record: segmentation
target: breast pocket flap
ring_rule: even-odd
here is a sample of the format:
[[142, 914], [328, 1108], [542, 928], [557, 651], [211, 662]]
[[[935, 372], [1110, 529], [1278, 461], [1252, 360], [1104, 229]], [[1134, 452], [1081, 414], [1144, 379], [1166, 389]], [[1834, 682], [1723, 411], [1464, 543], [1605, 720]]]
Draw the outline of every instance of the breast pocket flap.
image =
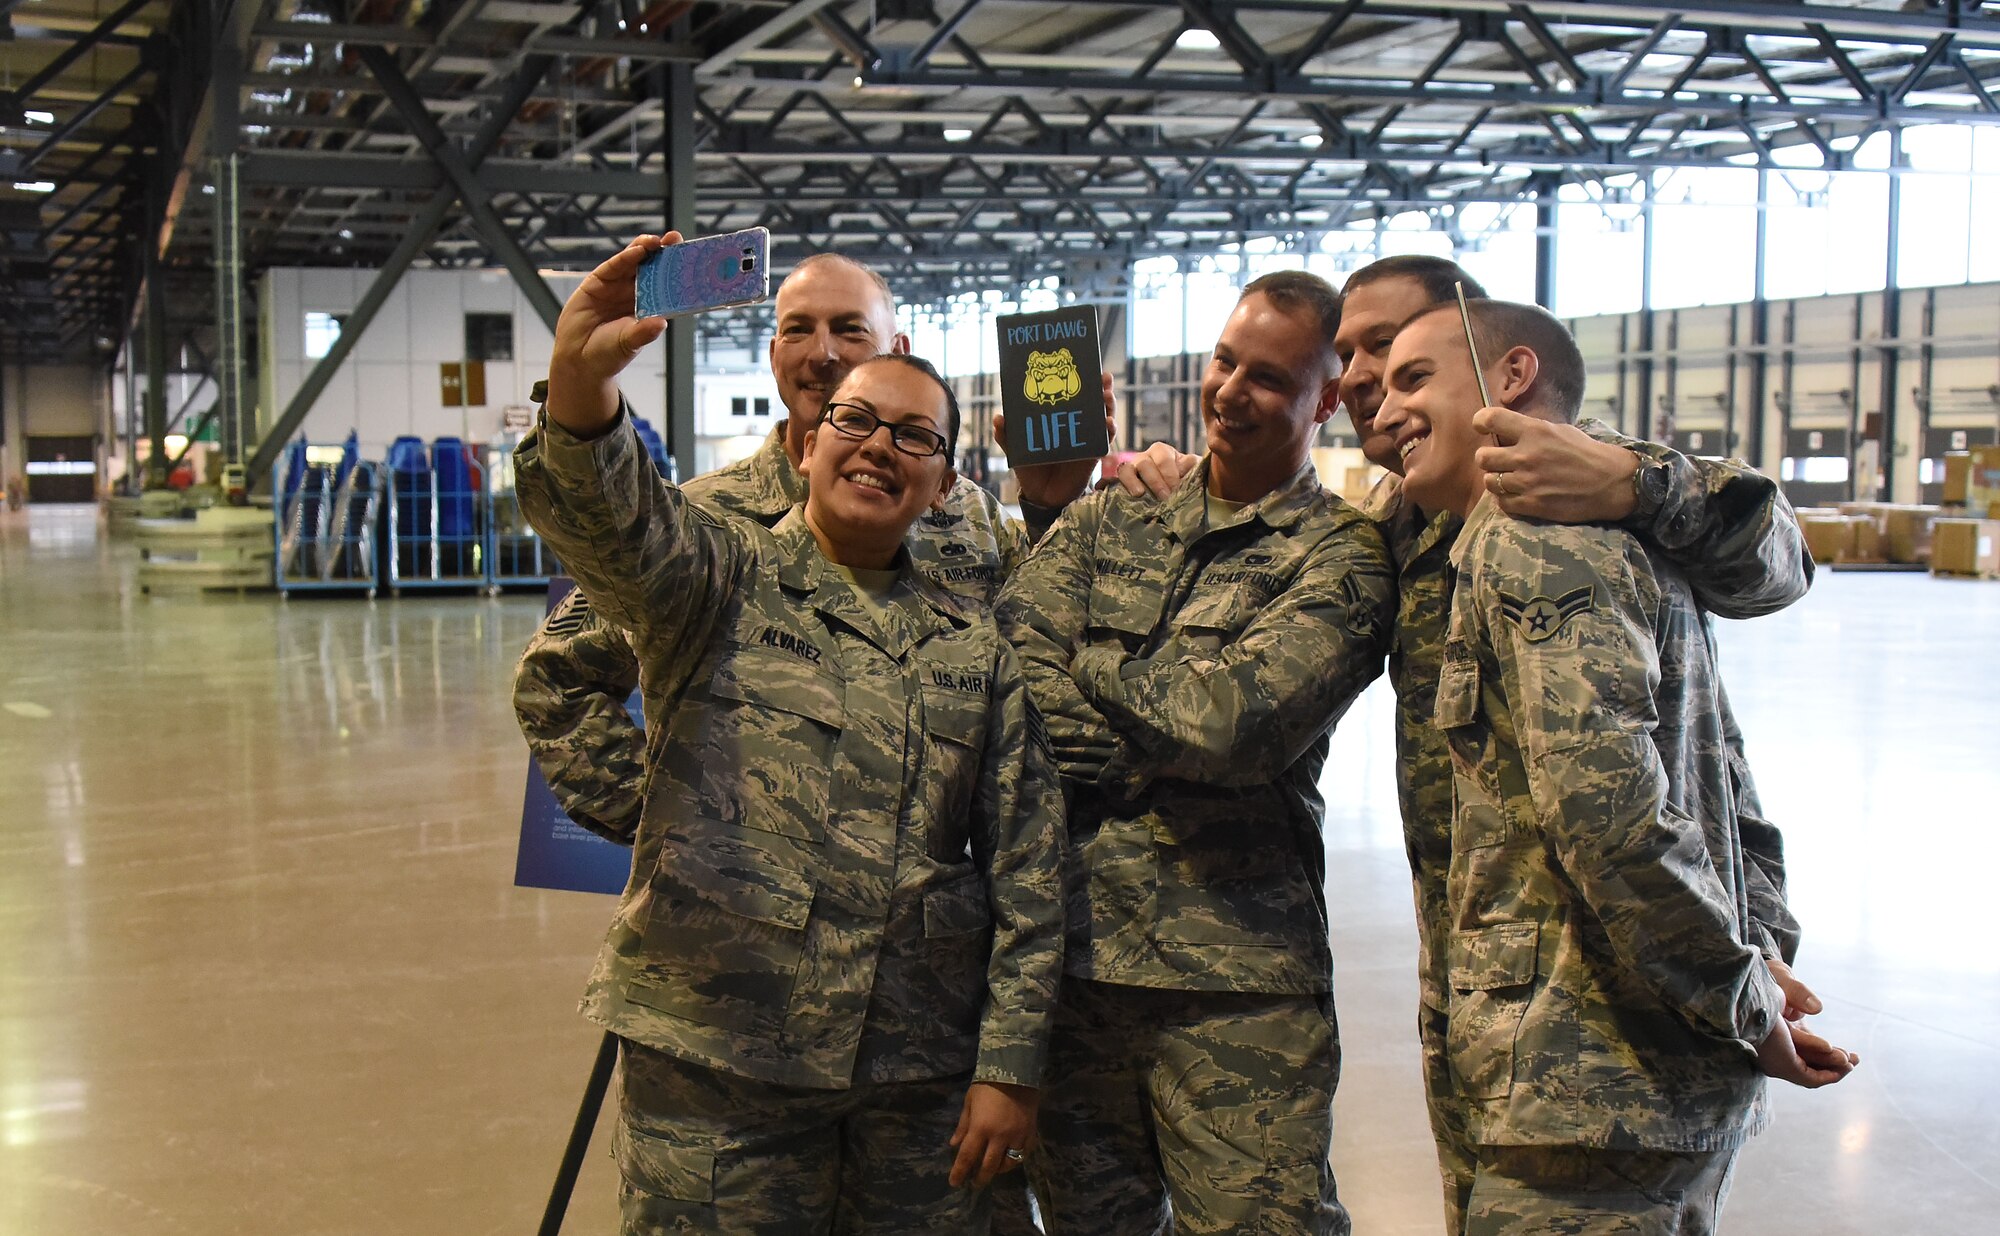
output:
[[754, 652], [735, 655], [718, 666], [710, 684], [711, 696], [755, 705], [803, 717], [835, 730], [842, 726], [844, 715], [844, 691], [838, 679], [806, 664], [799, 658]]

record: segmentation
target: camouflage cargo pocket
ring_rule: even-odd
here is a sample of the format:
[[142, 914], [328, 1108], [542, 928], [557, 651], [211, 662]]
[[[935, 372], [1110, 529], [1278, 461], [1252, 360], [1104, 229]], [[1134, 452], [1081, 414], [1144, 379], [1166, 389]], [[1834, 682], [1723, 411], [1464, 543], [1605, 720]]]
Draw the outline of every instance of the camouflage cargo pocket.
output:
[[777, 1037], [785, 1022], [800, 964], [815, 891], [810, 877], [802, 873], [717, 856], [694, 844], [665, 851], [652, 882], [654, 897], [642, 944], [643, 965], [631, 982], [631, 1000], [683, 1019], [766, 1037]]
[[710, 683], [714, 719], [700, 745], [698, 804], [702, 814], [724, 822], [812, 841], [823, 839], [829, 794], [831, 756], [844, 722], [845, 684], [794, 656], [778, 654], [760, 647], [736, 647], [720, 662]]
[[632, 1127], [628, 1120], [618, 1119], [612, 1131], [612, 1155], [626, 1184], [646, 1196], [685, 1202], [706, 1203], [713, 1202], [714, 1150], [669, 1141]]
[[1517, 1040], [1537, 976], [1538, 923], [1515, 922], [1453, 933], [1449, 954], [1451, 992], [1447, 1040], [1453, 1075], [1460, 1094], [1473, 1098], [1504, 1098], [1513, 1082]]

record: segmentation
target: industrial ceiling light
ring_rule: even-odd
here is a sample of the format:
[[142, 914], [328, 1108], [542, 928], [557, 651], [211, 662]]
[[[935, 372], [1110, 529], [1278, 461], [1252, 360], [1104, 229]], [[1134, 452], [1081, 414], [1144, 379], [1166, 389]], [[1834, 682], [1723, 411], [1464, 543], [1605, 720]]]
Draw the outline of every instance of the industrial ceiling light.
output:
[[1190, 28], [1181, 32], [1176, 40], [1176, 47], [1183, 50], [1198, 51], [1212, 51], [1220, 48], [1220, 40], [1213, 32], [1205, 28]]
[[1300, 145], [1309, 148], [1316, 148], [1322, 145], [1324, 138], [1319, 132], [1309, 132], [1299, 137], [1298, 141]]
[[54, 191], [57, 187], [54, 182], [46, 181], [36, 181], [28, 182], [16, 181], [12, 183], [14, 189], [27, 192], [46, 193]]
[[972, 136], [972, 130], [968, 128], [947, 127], [943, 129], [942, 136], [946, 141], [957, 142], [968, 141]]
[[28, 110], [24, 112], [25, 120], [32, 123], [47, 124], [54, 124], [55, 117], [52, 112], [39, 110]]

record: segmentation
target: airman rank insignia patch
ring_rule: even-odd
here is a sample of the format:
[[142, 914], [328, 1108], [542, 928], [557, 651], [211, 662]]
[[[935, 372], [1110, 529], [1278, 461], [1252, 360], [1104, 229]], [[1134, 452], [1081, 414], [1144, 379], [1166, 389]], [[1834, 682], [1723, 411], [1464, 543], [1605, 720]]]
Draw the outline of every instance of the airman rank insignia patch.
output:
[[552, 636], [570, 635], [583, 628], [591, 613], [586, 598], [580, 589], [575, 589], [567, 595], [547, 621], [545, 629]]
[[1585, 586], [1553, 599], [1540, 595], [1524, 601], [1503, 592], [1499, 595], [1501, 612], [1519, 627], [1528, 643], [1537, 643], [1545, 641], [1561, 631], [1572, 618], [1591, 609], [1594, 603], [1594, 586]]

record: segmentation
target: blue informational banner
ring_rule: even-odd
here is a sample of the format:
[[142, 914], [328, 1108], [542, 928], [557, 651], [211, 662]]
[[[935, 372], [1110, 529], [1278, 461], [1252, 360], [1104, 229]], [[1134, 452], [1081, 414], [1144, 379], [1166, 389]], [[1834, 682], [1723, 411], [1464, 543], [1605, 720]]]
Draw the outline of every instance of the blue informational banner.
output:
[[[558, 804], [541, 771], [530, 758], [514, 882], [515, 886], [618, 895], [625, 889], [633, 851], [590, 832], [571, 821]], [[575, 586], [568, 578], [556, 578], [550, 582], [548, 608], [551, 612]], [[626, 703], [636, 722], [643, 727], [643, 711], [637, 691]]]

